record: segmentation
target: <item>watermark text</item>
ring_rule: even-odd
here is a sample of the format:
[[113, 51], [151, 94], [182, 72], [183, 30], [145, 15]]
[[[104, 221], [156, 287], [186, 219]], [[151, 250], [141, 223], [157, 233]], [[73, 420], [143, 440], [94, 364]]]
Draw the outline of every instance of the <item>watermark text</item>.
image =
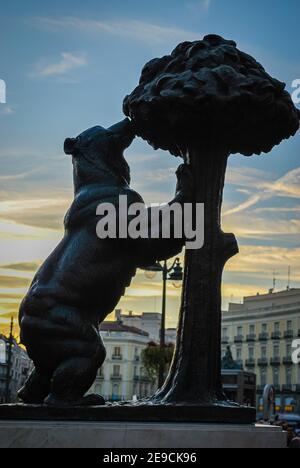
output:
[[300, 79], [295, 79], [292, 83], [292, 87], [294, 90], [292, 94], [292, 99], [295, 105], [296, 103], [296, 105], [300, 104]]
[[300, 339], [296, 340], [294, 340], [292, 344], [293, 351], [292, 355], [292, 359], [293, 363], [297, 365], [300, 364]]
[[204, 204], [199, 203], [195, 205], [188, 203], [182, 204], [178, 203], [166, 204], [153, 204], [148, 208], [142, 203], [138, 203], [128, 204], [128, 200], [126, 195], [120, 195], [118, 206], [111, 203], [103, 203], [97, 206], [96, 214], [101, 217], [97, 224], [96, 230], [98, 238], [103, 239], [176, 239], [184, 239], [186, 244], [186, 248], [192, 250], [201, 249], [204, 244]]

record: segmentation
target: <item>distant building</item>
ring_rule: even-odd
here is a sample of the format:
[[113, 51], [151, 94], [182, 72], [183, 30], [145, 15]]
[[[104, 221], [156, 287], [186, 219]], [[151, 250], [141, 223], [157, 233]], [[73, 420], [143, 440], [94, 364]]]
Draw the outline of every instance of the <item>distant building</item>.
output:
[[[16, 402], [18, 398], [17, 395], [18, 390], [23, 386], [32, 368], [32, 364], [25, 350], [19, 346], [14, 339], [12, 350], [12, 357], [10, 379], [10, 385], [9, 389], [10, 397], [10, 402], [12, 403]], [[5, 397], [7, 377], [7, 367], [9, 339], [0, 334], [0, 403], [5, 403]]]
[[223, 312], [222, 335], [222, 357], [226, 352], [227, 346], [230, 345], [235, 359], [242, 365], [245, 370], [256, 373], [257, 377], [257, 384], [258, 403], [260, 407], [263, 390], [266, 384], [274, 384], [277, 394], [277, 409], [282, 412], [289, 411], [300, 411], [300, 366], [292, 363], [292, 341], [300, 337], [300, 289], [288, 289], [280, 292], [271, 291], [267, 294], [250, 297], [245, 297], [243, 304], [230, 304], [228, 312]]
[[115, 322], [105, 322], [101, 325], [100, 332], [104, 342], [107, 352], [107, 357], [103, 366], [99, 371], [96, 380], [89, 392], [102, 395], [106, 400], [113, 401], [131, 400], [135, 397], [138, 399], [150, 396], [156, 388], [156, 384], [150, 381], [143, 367], [141, 356], [142, 352], [151, 340], [149, 334], [145, 331], [133, 326], [126, 325], [120, 319]]
[[[161, 313], [151, 312], [145, 312], [139, 315], [132, 312], [130, 312], [127, 314], [122, 313], [122, 310], [118, 309], [115, 312], [116, 320], [121, 320], [124, 325], [132, 326], [140, 329], [146, 331], [149, 335], [149, 341], [152, 341], [159, 344], [160, 339], [161, 317]], [[176, 329], [170, 328], [166, 330], [166, 343], [171, 343], [175, 344], [176, 340]]]

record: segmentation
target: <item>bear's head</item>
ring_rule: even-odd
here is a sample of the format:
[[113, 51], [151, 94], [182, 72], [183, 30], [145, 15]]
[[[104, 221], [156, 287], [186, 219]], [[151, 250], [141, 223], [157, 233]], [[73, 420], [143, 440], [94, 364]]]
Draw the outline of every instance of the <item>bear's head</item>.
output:
[[76, 138], [66, 138], [64, 145], [65, 154], [72, 155], [74, 170], [74, 179], [75, 191], [79, 190], [82, 186], [95, 183], [113, 180], [122, 185], [130, 183], [130, 169], [124, 157], [124, 150], [130, 146], [135, 137], [135, 134], [133, 126], [128, 118], [107, 129], [100, 126], [93, 127], [85, 131]]

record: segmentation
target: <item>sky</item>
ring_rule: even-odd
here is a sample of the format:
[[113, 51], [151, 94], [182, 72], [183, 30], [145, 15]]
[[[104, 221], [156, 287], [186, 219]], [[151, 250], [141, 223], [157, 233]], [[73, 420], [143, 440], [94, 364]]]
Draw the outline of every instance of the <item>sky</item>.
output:
[[[142, 66], [150, 59], [168, 54], [180, 41], [201, 39], [205, 34], [214, 33], [236, 41], [241, 49], [254, 56], [264, 65], [268, 72], [287, 84], [287, 89], [292, 92], [292, 82], [300, 77], [300, 57], [299, 36], [300, 0], [156, 0], [148, 1], [54, 0], [50, 1], [16, 0], [8, 2], [4, 0], [1, 5], [0, 52], [0, 79], [5, 80], [7, 88], [6, 104], [0, 105], [0, 331], [6, 332], [10, 316], [16, 317], [20, 301], [25, 294], [36, 269], [62, 238], [62, 218], [73, 198], [71, 159], [62, 152], [63, 139], [75, 136], [93, 125], [109, 126], [122, 119], [122, 100], [136, 87]], [[268, 155], [246, 158], [239, 155], [231, 157], [227, 175], [223, 212], [223, 230], [237, 234], [241, 253], [229, 262], [224, 275], [223, 294], [223, 308], [227, 308], [229, 302], [240, 302], [245, 296], [267, 291], [272, 287], [275, 274], [277, 290], [286, 288], [289, 264], [291, 268], [291, 287], [300, 287], [300, 180], [299, 135], [276, 148]], [[139, 191], [147, 202], [166, 202], [173, 197], [175, 185], [174, 172], [181, 161], [162, 151], [155, 151], [138, 138], [125, 154], [132, 170], [132, 186]], [[161, 278], [146, 279], [143, 272], [139, 272], [118, 307], [138, 313], [145, 311], [161, 311]], [[176, 326], [181, 291], [168, 284], [168, 326]]]

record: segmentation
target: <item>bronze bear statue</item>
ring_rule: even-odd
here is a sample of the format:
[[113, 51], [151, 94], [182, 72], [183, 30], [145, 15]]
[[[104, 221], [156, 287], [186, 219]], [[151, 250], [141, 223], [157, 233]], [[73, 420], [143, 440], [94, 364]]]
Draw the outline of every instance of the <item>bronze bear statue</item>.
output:
[[[99, 331], [99, 325], [114, 310], [136, 272], [137, 268], [152, 265], [155, 261], [172, 257], [182, 250], [185, 240], [181, 239], [99, 239], [96, 234], [96, 225], [100, 218], [96, 214], [97, 206], [102, 202], [118, 205], [120, 195], [127, 195], [128, 205], [142, 201], [141, 196], [130, 188], [130, 170], [123, 154], [135, 138], [134, 128], [129, 119], [125, 120], [107, 129], [97, 126], [86, 131], [76, 138], [65, 140], [65, 153], [72, 155], [75, 193], [75, 198], [64, 220], [65, 234], [61, 242], [41, 267], [34, 278], [28, 293], [21, 304], [19, 316], [21, 339], [35, 367], [24, 386], [19, 392], [20, 399], [29, 404], [44, 404], [56, 407], [105, 404], [100, 395], [85, 395], [94, 382], [98, 370], [105, 360], [106, 353]], [[188, 166], [182, 165], [177, 172], [178, 181], [175, 199], [171, 203], [187, 203], [192, 201], [192, 179]]]

